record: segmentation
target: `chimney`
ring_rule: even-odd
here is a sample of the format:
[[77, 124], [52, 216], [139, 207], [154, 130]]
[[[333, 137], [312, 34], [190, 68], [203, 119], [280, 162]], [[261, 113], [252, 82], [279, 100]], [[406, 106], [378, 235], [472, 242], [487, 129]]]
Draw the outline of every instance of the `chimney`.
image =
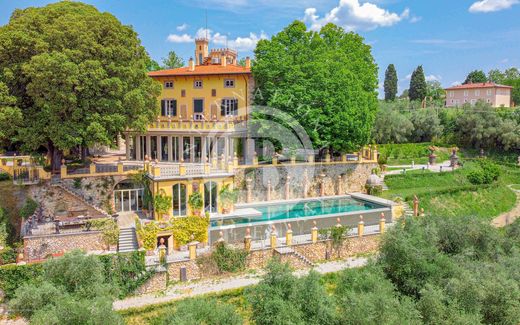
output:
[[227, 56], [225, 54], [221, 54], [221, 65], [224, 67], [226, 67], [227, 63]]
[[195, 66], [193, 58], [191, 58], [189, 59], [189, 63], [188, 65], [189, 71], [193, 71], [195, 70]]
[[245, 60], [245, 66], [246, 68], [250, 68], [251, 66], [251, 61], [249, 56], [247, 56]]

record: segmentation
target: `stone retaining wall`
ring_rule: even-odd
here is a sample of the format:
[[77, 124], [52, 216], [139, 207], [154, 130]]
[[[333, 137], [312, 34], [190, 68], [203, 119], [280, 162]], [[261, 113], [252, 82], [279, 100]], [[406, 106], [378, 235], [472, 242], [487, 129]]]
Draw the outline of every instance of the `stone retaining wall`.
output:
[[[195, 280], [203, 277], [203, 273], [199, 267], [196, 260], [184, 260], [167, 264], [167, 272], [159, 272], [140, 288], [136, 292], [137, 294], [148, 293], [155, 291], [160, 291], [166, 289], [168, 281], [180, 281], [180, 268], [186, 267], [187, 280]], [[282, 262], [288, 262], [291, 267], [298, 270], [310, 267], [309, 265], [293, 254], [285, 254], [281, 256], [269, 248], [261, 250], [252, 250], [248, 256], [247, 265], [247, 269], [260, 269], [264, 268], [273, 256], [279, 256]], [[362, 237], [350, 237], [341, 250], [341, 258], [345, 258], [359, 254], [375, 252], [378, 248], [380, 236], [376, 234]], [[314, 263], [325, 261], [326, 244], [325, 240], [315, 243], [306, 243], [291, 246], [295, 251]], [[334, 252], [332, 257], [336, 258], [336, 252]]]
[[252, 179], [252, 202], [266, 201], [267, 195], [268, 180], [272, 185], [271, 200], [276, 200], [285, 199], [285, 189], [288, 175], [290, 179], [291, 198], [304, 198], [304, 175], [307, 174], [308, 184], [307, 197], [316, 197], [320, 195], [321, 174], [325, 175], [324, 179], [325, 195], [328, 196], [337, 195], [339, 187], [342, 194], [354, 192], [364, 192], [366, 182], [373, 169], [377, 167], [377, 163], [337, 163], [323, 164], [318, 163], [314, 164], [282, 164], [277, 166], [244, 168], [235, 169], [234, 186], [240, 190], [239, 203], [246, 203], [246, 179]]
[[24, 237], [24, 256], [27, 261], [43, 259], [50, 255], [64, 253], [77, 249], [87, 251], [98, 251], [105, 250], [106, 246], [102, 238], [102, 233], [98, 231], [88, 231], [90, 232], [56, 234], [39, 236], [28, 236]]

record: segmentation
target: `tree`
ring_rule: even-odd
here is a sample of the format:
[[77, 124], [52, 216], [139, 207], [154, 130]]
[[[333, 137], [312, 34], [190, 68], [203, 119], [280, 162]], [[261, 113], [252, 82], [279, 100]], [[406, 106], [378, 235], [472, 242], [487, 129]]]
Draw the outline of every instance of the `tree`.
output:
[[445, 95], [445, 92], [440, 82], [436, 80], [432, 80], [434, 81], [428, 81], [427, 84], [427, 96], [432, 98], [432, 100], [438, 102], [444, 99]]
[[407, 142], [412, 133], [414, 126], [408, 117], [397, 110], [390, 108], [383, 108], [378, 112], [372, 133], [373, 138], [376, 142], [381, 144], [390, 143], [402, 143]]
[[149, 58], [146, 63], [146, 70], [150, 72], [151, 71], [156, 71], [161, 69], [161, 67], [158, 62], [150, 58]]
[[184, 66], [184, 62], [182, 58], [177, 55], [174, 51], [170, 51], [167, 57], [162, 59], [163, 65], [162, 69], [172, 69], [182, 67]]
[[255, 63], [252, 68], [256, 84], [255, 104], [272, 107], [287, 113], [301, 125], [311, 140], [315, 148], [330, 148], [336, 151], [345, 152], [358, 149], [369, 141], [371, 131], [377, 109], [377, 67], [371, 54], [370, 47], [363, 43], [363, 38], [355, 33], [347, 33], [341, 28], [332, 24], [327, 24], [318, 32], [308, 31], [304, 23], [300, 21], [295, 21], [269, 40], [260, 40], [255, 50]]
[[470, 72], [466, 78], [466, 79], [463, 84], [476, 83], [484, 83], [488, 81], [488, 78], [487, 78], [485, 73], [481, 70], [475, 70], [471, 72]]
[[397, 92], [398, 84], [397, 86], [398, 80], [397, 74], [393, 64], [390, 64], [387, 68], [386, 72], [385, 73], [384, 88], [385, 96], [385, 100], [390, 101], [391, 101], [395, 100]]
[[411, 76], [409, 92], [409, 96], [410, 100], [415, 101], [415, 100], [420, 101], [424, 99], [427, 94], [427, 86], [422, 65], [419, 65], [414, 71]]
[[508, 85], [513, 87], [511, 95], [511, 98], [514, 104], [516, 105], [520, 104], [520, 72], [517, 68], [514, 67], [507, 69], [503, 72], [497, 69], [489, 71], [488, 76], [489, 80], [498, 84]]
[[443, 131], [442, 125], [436, 110], [430, 109], [422, 109], [411, 112], [410, 120], [413, 125], [413, 130], [411, 135], [410, 140], [414, 142], [428, 142], [433, 140], [441, 136]]
[[16, 290], [14, 298], [8, 303], [14, 312], [22, 315], [30, 320], [31, 324], [122, 324], [121, 317], [112, 310], [112, 305], [115, 289], [105, 281], [103, 266], [97, 256], [92, 255], [88, 256], [81, 252], [75, 250], [61, 258], [45, 261], [43, 274], [38, 278], [21, 286]]
[[4, 82], [0, 82], [0, 146], [8, 145], [14, 142], [17, 129], [21, 126], [23, 118], [21, 110], [16, 106], [16, 98], [9, 95], [9, 90]]
[[16, 139], [22, 142], [22, 149], [29, 151], [35, 150], [42, 146], [46, 147], [54, 170], [58, 169], [65, 149], [81, 148], [82, 156], [86, 155], [88, 147], [94, 144], [112, 145], [116, 136], [127, 128], [144, 131], [149, 122], [157, 116], [158, 107], [156, 99], [161, 87], [146, 75], [146, 64], [149, 59], [136, 34], [131, 27], [122, 25], [112, 14], [99, 12], [95, 7], [77, 2], [64, 1], [39, 8], [30, 7], [26, 9], [14, 11], [8, 24], [0, 27], [0, 78], [7, 86], [23, 116], [23, 125], [17, 130]]

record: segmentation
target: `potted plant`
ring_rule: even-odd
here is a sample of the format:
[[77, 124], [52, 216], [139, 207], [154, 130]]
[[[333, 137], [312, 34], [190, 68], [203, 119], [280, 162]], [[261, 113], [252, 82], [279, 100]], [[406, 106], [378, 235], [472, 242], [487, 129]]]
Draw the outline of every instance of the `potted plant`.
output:
[[188, 204], [194, 215], [199, 216], [201, 215], [201, 210], [203, 206], [203, 201], [201, 192], [194, 192], [189, 196], [188, 200]]
[[161, 190], [158, 194], [154, 196], [153, 201], [154, 209], [155, 211], [162, 220], [162, 218], [167, 219], [168, 217], [168, 213], [172, 206], [172, 197], [166, 195], [165, 191], [161, 189]]
[[385, 154], [380, 154], [378, 158], [378, 163], [380, 167], [381, 172], [385, 172], [387, 168], [388, 156]]
[[225, 214], [230, 213], [233, 211], [233, 207], [236, 202], [238, 198], [238, 193], [236, 189], [230, 189], [230, 184], [227, 184], [223, 186], [219, 192], [219, 198], [222, 209], [222, 213]]
[[151, 205], [153, 205], [153, 199], [152, 194], [150, 189], [150, 185], [151, 183], [146, 171], [142, 170], [137, 173], [132, 175], [131, 176], [131, 180], [137, 185], [144, 188], [143, 193], [143, 204], [142, 211], [145, 216], [148, 217], [148, 212], [150, 208]]

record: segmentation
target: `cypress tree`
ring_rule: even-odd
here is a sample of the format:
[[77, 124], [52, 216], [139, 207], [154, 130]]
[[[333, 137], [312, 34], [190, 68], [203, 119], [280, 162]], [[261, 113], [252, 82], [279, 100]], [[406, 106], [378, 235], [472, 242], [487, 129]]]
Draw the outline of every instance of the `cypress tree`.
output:
[[397, 91], [397, 86], [398, 80], [396, 70], [393, 64], [390, 64], [387, 68], [385, 74], [384, 88], [385, 96], [385, 100], [388, 101], [394, 101], [396, 97]]
[[417, 100], [422, 101], [425, 97], [427, 93], [427, 86], [423, 69], [422, 64], [416, 68], [412, 74], [410, 82], [409, 97], [411, 101]]

